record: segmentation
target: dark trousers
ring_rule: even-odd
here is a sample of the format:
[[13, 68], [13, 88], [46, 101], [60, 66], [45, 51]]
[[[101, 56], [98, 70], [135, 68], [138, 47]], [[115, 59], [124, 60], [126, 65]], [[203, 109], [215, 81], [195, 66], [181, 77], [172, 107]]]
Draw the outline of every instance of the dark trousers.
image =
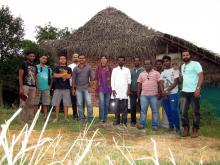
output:
[[126, 99], [121, 99], [123, 100], [116, 99], [116, 102], [117, 108], [115, 112], [115, 116], [114, 123], [116, 124], [120, 124], [120, 114], [122, 114], [121, 123], [126, 124], [127, 122], [127, 116], [128, 100]]
[[140, 100], [138, 99], [137, 92], [136, 91], [132, 91], [130, 97], [131, 112], [131, 123], [136, 124], [136, 112], [137, 106], [138, 106], [140, 110]]
[[182, 125], [183, 127], [187, 127], [190, 128], [189, 121], [188, 110], [189, 112], [189, 107], [192, 101], [193, 115], [193, 128], [195, 128], [199, 129], [200, 121], [200, 98], [198, 97], [194, 97], [194, 92], [182, 92], [183, 99], [182, 102], [183, 105], [181, 106], [182, 110]]
[[71, 96], [72, 107], [73, 113], [73, 118], [78, 118], [77, 104], [77, 100], [75, 95], [74, 97], [71, 93]]

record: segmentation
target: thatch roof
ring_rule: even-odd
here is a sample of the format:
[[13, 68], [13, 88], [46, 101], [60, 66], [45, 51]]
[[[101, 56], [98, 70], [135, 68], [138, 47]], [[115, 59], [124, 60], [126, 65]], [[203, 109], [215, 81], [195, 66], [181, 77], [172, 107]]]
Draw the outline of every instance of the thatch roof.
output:
[[220, 64], [220, 58], [215, 54], [207, 50], [200, 48], [193, 44], [180, 38], [167, 34], [162, 33], [149, 28], [137, 22], [122, 12], [114, 8], [110, 7], [103, 10], [98, 13], [93, 17], [83, 26], [70, 35], [62, 39], [53, 41], [48, 41], [43, 44], [43, 47], [54, 53], [58, 50], [65, 49], [70, 54], [75, 53], [73, 52], [83, 53], [90, 57], [98, 57], [102, 55], [106, 55], [112, 58], [120, 55], [124, 55], [130, 57], [135, 56], [133, 55], [143, 56], [146, 58], [155, 58], [155, 55], [159, 54], [166, 53], [168, 47], [170, 53], [180, 52], [187, 49], [192, 53], [197, 55], [201, 57], [202, 59], [206, 59], [218, 65]]

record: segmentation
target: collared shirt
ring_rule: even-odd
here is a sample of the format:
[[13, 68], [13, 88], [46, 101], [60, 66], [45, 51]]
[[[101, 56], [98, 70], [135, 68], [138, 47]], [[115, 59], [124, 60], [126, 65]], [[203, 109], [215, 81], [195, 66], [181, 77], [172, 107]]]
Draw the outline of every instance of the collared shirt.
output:
[[114, 68], [112, 72], [111, 80], [111, 84], [112, 90], [115, 90], [117, 94], [116, 97], [116, 98], [123, 99], [128, 99], [127, 92], [128, 88], [128, 84], [131, 84], [131, 77], [130, 70], [126, 67], [123, 66], [121, 69], [118, 65], [118, 67]]
[[144, 68], [140, 67], [141, 68], [133, 68], [130, 70], [131, 74], [131, 91], [136, 92], [137, 90], [137, 80], [140, 74], [140, 73], [144, 71]]
[[[79, 65], [75, 63], [74, 63], [71, 64], [67, 66], [70, 67], [73, 73], [73, 69], [77, 66]], [[70, 85], [72, 88], [72, 77], [70, 80]]]
[[[165, 70], [161, 73], [160, 77], [161, 78], [159, 79], [164, 81], [164, 90], [168, 89], [174, 82], [176, 78], [179, 78], [179, 70], [175, 70], [174, 68], [171, 68], [167, 69], [163, 69]], [[177, 83], [176, 87], [174, 87], [170, 92], [169, 90], [169, 94], [174, 94], [178, 92], [178, 85]]]
[[142, 84], [142, 90], [141, 95], [146, 96], [154, 96], [158, 95], [158, 83], [160, 79], [160, 73], [158, 71], [152, 70], [148, 73], [145, 71], [140, 74], [137, 81], [138, 82]]
[[182, 91], [187, 92], [195, 92], [198, 82], [199, 77], [199, 73], [203, 72], [202, 67], [199, 62], [193, 61], [191, 61], [187, 64], [184, 63], [181, 67], [181, 71], [183, 78], [183, 82]]
[[72, 85], [77, 87], [75, 88], [78, 90], [87, 90], [88, 88], [89, 82], [94, 80], [94, 75], [92, 71], [92, 69], [90, 65], [86, 65], [82, 68], [79, 67], [79, 65], [73, 69], [72, 78]]

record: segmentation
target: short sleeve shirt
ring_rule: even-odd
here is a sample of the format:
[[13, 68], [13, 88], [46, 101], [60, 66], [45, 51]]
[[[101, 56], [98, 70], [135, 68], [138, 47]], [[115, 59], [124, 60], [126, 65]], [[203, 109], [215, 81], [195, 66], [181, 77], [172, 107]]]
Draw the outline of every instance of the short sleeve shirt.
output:
[[142, 84], [142, 90], [141, 95], [144, 96], [154, 96], [158, 95], [158, 83], [160, 79], [160, 73], [158, 71], [152, 70], [148, 73], [145, 71], [140, 74], [137, 81], [138, 82]]
[[187, 64], [183, 64], [181, 67], [181, 73], [183, 77], [183, 82], [182, 91], [187, 92], [195, 92], [198, 82], [199, 77], [198, 74], [202, 72], [203, 72], [202, 67], [199, 62], [193, 61], [191, 61]]
[[[162, 72], [160, 76], [160, 80], [163, 80], [164, 82], [164, 88], [165, 90], [169, 88], [174, 82], [176, 78], [179, 78], [179, 70], [175, 70], [174, 68], [169, 68], [171, 69], [164, 69], [164, 71]], [[170, 91], [169, 94], [173, 94], [178, 92], [178, 85]]]
[[51, 68], [48, 68], [48, 66], [42, 67], [39, 65], [35, 66], [37, 67], [37, 72], [38, 88], [40, 90], [48, 90], [49, 88], [49, 75], [50, 73], [50, 78], [52, 78], [52, 72]]
[[36, 66], [32, 63], [30, 63], [26, 61], [25, 61], [20, 65], [19, 69], [22, 69], [24, 71], [23, 80], [23, 85], [31, 86], [32, 87], [36, 87]]
[[[58, 78], [54, 78], [54, 89], [70, 89], [70, 84], [69, 79]], [[70, 67], [64, 66], [58, 66], [54, 69], [54, 73], [63, 74], [72, 74], [72, 71]]]

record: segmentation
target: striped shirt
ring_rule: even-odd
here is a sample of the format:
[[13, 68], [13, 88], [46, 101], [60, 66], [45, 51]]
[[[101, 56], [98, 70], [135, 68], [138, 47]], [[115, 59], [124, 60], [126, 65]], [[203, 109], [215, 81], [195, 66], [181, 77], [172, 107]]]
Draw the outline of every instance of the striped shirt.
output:
[[145, 71], [140, 74], [137, 81], [138, 82], [142, 84], [142, 90], [141, 95], [146, 96], [153, 96], [158, 95], [158, 83], [160, 79], [160, 73], [158, 71], [152, 70], [148, 73]]

